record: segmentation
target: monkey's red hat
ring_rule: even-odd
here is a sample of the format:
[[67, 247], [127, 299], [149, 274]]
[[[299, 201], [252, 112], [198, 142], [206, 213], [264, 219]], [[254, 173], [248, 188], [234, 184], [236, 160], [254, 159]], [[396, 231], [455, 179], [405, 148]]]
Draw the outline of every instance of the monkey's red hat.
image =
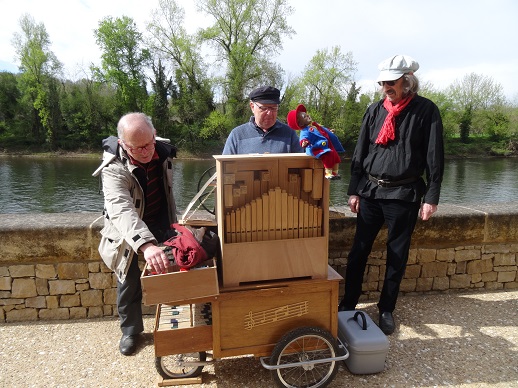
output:
[[288, 112], [287, 118], [287, 122], [288, 126], [294, 130], [298, 130], [303, 129], [298, 126], [297, 119], [297, 114], [300, 112], [308, 112], [303, 104], [299, 104], [295, 110], [292, 110]]

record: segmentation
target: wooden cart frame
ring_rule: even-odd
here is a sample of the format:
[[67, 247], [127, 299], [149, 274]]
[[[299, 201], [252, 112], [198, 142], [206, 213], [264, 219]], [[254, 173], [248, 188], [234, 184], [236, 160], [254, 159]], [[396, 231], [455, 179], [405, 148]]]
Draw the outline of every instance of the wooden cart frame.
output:
[[[272, 371], [273, 380], [281, 387], [311, 386], [324, 387], [334, 378], [340, 361], [348, 358], [348, 351], [337, 339], [338, 321], [338, 287], [342, 277], [327, 264], [329, 183], [324, 177], [323, 168], [320, 161], [302, 154], [272, 154], [268, 155], [241, 155], [215, 156], [217, 182], [216, 223], [207, 223], [208, 227], [217, 228], [221, 244], [221, 255], [204, 267], [184, 272], [173, 271], [167, 274], [151, 276], [146, 268], [142, 276], [144, 304], [158, 304], [154, 334], [155, 352], [157, 369], [164, 378], [184, 378], [198, 376], [205, 364], [221, 358], [253, 354], [260, 359], [262, 366]], [[170, 311], [179, 315], [188, 312], [188, 316], [177, 320]], [[205, 360], [207, 351], [212, 351], [212, 361]], [[172, 357], [170, 370], [165, 360]]]

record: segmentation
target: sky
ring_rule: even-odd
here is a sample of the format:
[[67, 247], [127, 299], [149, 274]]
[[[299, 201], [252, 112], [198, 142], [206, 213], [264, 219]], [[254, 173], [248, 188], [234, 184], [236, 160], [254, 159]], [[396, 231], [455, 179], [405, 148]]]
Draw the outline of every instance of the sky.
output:
[[[379, 72], [377, 66], [382, 60], [397, 54], [409, 55], [419, 62], [420, 68], [415, 74], [423, 82], [428, 82], [440, 91], [471, 73], [489, 77], [502, 86], [504, 94], [511, 102], [518, 103], [518, 0], [416, 0], [412, 1], [388, 0], [288, 0], [295, 12], [287, 17], [288, 24], [297, 32], [290, 38], [285, 38], [280, 54], [272, 56], [272, 60], [280, 64], [288, 76], [295, 77], [301, 75], [305, 67], [318, 50], [330, 50], [337, 45], [343, 54], [350, 52], [358, 68], [353, 78], [365, 93], [375, 89], [375, 81]], [[21, 33], [19, 21], [22, 14], [29, 13], [37, 23], [43, 23], [51, 41], [50, 49], [64, 65], [66, 78], [78, 79], [91, 63], [100, 64], [100, 51], [95, 42], [94, 32], [102, 18], [128, 16], [135, 21], [140, 31], [144, 33], [146, 23], [151, 20], [151, 12], [158, 8], [158, 0], [0, 0], [2, 19], [0, 23], [0, 71], [18, 72], [18, 63], [12, 42], [14, 32]], [[186, 12], [184, 28], [191, 34], [201, 27], [208, 27], [209, 19], [196, 11], [193, 0], [177, 0]]]

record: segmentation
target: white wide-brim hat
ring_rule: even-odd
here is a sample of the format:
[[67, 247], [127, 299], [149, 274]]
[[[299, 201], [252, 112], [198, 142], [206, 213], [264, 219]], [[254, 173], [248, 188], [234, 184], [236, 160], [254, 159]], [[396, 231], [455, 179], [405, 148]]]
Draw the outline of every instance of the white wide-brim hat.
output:
[[405, 55], [395, 55], [381, 62], [378, 66], [380, 73], [377, 79], [377, 82], [382, 81], [390, 81], [399, 79], [403, 75], [408, 73], [412, 73], [418, 70], [419, 66], [418, 62], [409, 56]]

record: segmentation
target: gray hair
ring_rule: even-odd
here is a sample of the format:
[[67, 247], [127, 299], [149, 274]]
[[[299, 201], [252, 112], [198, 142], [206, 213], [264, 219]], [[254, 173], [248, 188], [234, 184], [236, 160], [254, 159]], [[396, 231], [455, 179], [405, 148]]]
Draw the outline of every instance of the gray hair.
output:
[[[408, 73], [403, 75], [403, 93], [405, 97], [412, 94], [416, 94], [418, 92], [419, 88], [419, 81], [417, 77], [413, 74]], [[385, 96], [383, 86], [381, 86], [379, 90], [383, 97]]]
[[153, 131], [153, 133], [157, 133], [150, 117], [143, 113], [139, 112], [132, 112], [126, 114], [121, 117], [117, 125], [117, 134], [120, 139], [124, 140], [124, 134], [125, 130], [129, 127], [132, 122], [141, 120], [145, 122]]

